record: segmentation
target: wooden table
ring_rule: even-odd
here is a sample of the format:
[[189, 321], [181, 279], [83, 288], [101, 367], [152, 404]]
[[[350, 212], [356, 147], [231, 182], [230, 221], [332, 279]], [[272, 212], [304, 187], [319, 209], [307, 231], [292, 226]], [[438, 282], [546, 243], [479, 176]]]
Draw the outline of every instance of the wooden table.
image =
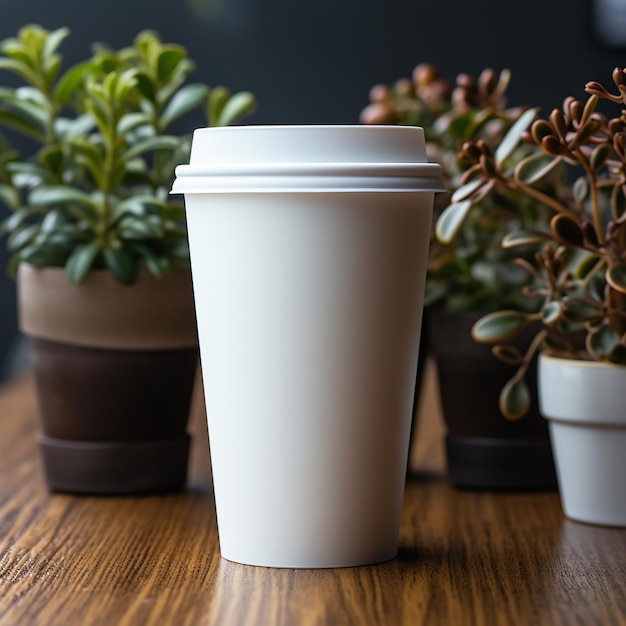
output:
[[195, 407], [192, 428], [195, 435], [189, 490], [181, 494], [143, 497], [79, 497], [47, 493], [35, 444], [36, 412], [32, 381], [28, 375], [10, 382], [0, 389], [0, 625], [30, 626], [263, 625], [445, 625], [626, 625], [626, 531], [581, 525], [563, 519], [557, 493], [499, 494], [454, 490], [443, 477], [442, 426], [429, 367], [430, 384], [420, 406], [412, 466], [416, 473], [407, 483], [399, 558], [377, 566], [330, 570], [275, 570], [234, 564], [220, 559], [208, 465], [206, 436], [199, 406]]

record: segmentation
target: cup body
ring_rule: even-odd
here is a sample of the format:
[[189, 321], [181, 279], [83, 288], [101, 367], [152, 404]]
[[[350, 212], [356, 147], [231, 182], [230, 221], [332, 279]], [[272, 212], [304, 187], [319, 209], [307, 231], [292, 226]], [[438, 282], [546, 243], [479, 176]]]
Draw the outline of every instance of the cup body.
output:
[[[195, 299], [206, 401], [221, 556], [235, 562], [274, 567], [333, 567], [369, 564], [391, 559], [397, 552], [421, 321], [433, 195], [433, 190], [370, 190], [362, 179], [359, 187], [330, 188], [338, 182], [319, 182], [328, 172], [310, 177], [310, 171], [299, 182], [274, 180], [270, 189], [257, 182], [241, 191], [230, 178], [227, 190], [185, 193]], [[307, 151], [300, 138], [298, 149]]]

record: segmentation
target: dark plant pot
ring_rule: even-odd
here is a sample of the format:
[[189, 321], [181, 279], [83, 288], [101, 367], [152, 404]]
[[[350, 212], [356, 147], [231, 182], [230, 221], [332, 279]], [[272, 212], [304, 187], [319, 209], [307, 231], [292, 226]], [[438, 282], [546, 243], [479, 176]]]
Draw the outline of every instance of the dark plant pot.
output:
[[42, 433], [38, 438], [48, 485], [54, 490], [93, 493], [134, 493], [178, 490], [185, 484], [190, 443], [187, 427], [191, 396], [198, 356], [197, 349], [150, 351], [127, 351], [84, 348], [43, 340], [31, 339], [30, 345], [38, 398]]
[[18, 275], [18, 291], [21, 328], [28, 337], [37, 392], [41, 429], [38, 439], [47, 483], [51, 490], [87, 494], [135, 494], [172, 491], [182, 488], [186, 481], [190, 440], [187, 427], [198, 356], [190, 276], [183, 273], [162, 281], [143, 275], [137, 285], [124, 288], [103, 272], [89, 277], [84, 285], [70, 285], [60, 269], [37, 270], [23, 265]]
[[494, 357], [489, 346], [476, 343], [471, 337], [471, 328], [482, 314], [457, 313], [438, 308], [428, 311], [429, 345], [437, 367], [442, 410], [447, 428], [446, 449], [449, 481], [457, 487], [496, 490], [533, 490], [556, 489], [557, 483], [547, 423], [538, 411], [536, 383], [536, 363], [532, 366], [527, 378], [533, 398], [531, 410], [524, 418], [514, 421], [505, 419], [500, 412], [498, 404], [500, 392], [515, 370]]

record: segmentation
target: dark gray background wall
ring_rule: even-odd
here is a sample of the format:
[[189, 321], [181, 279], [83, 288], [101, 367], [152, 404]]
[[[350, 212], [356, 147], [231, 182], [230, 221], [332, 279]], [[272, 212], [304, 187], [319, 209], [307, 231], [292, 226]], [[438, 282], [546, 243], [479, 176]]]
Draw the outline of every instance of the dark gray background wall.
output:
[[[451, 79], [460, 72], [477, 73], [485, 67], [509, 68], [514, 76], [509, 91], [511, 104], [539, 104], [548, 112], [570, 94], [584, 99], [583, 84], [591, 78], [609, 84], [612, 68], [626, 65], [626, 48], [604, 47], [593, 34], [592, 2], [604, 12], [613, 12], [608, 24], [616, 24], [626, 16], [625, 0], [526, 0], [522, 3], [496, 2], [492, 0], [443, 0], [424, 2], [417, 0], [177, 0], [0, 0], [0, 40], [13, 35], [25, 23], [37, 23], [49, 28], [69, 26], [72, 32], [63, 49], [68, 64], [87, 57], [92, 41], [102, 41], [116, 48], [129, 44], [136, 33], [145, 28], [157, 29], [163, 40], [185, 45], [198, 66], [196, 78], [212, 85], [225, 84], [234, 90], [247, 89], [256, 93], [260, 107], [248, 123], [357, 123], [360, 110], [367, 104], [369, 87], [378, 82], [389, 83], [409, 74], [418, 62], [433, 61]], [[16, 333], [14, 283], [3, 275], [7, 255], [1, 242], [0, 246], [0, 378], [7, 373], [6, 357]]]

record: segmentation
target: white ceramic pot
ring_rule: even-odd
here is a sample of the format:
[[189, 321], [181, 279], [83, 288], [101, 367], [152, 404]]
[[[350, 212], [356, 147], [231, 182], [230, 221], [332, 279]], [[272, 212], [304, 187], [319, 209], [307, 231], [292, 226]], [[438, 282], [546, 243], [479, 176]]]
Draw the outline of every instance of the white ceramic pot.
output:
[[195, 132], [190, 165], [178, 167], [174, 191], [185, 194], [221, 553], [227, 559], [248, 564], [281, 567], [326, 567], [371, 564], [396, 556], [407, 460], [414, 381], [416, 373], [433, 192], [441, 189], [440, 166], [426, 162], [422, 130], [413, 127], [283, 127], [206, 128]]
[[597, 362], [566, 359], [541, 354], [539, 358], [539, 397], [540, 411], [549, 421], [551, 439], [555, 460], [562, 504], [565, 515], [572, 520], [608, 526], [626, 526], [626, 404], [623, 399], [626, 388], [626, 367]]

